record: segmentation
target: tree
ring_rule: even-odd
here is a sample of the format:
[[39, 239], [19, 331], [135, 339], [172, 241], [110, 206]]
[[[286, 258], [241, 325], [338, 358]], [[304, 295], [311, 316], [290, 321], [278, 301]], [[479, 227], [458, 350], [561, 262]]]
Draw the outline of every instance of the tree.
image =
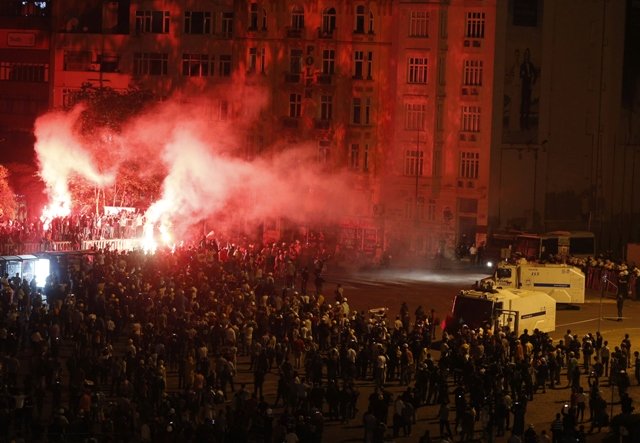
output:
[[148, 164], [143, 164], [143, 159], [130, 158], [125, 154], [118, 158], [118, 153], [122, 154], [123, 150], [133, 148], [120, 146], [117, 135], [121, 134], [123, 127], [127, 121], [137, 116], [156, 103], [155, 97], [151, 92], [136, 88], [130, 88], [124, 91], [119, 91], [106, 87], [98, 88], [86, 83], [72, 98], [71, 103], [85, 105], [78, 120], [78, 130], [85, 142], [86, 146], [90, 146], [93, 159], [98, 170], [102, 172], [113, 171], [113, 164], [119, 165], [115, 173], [116, 179], [110, 187], [100, 188], [80, 177], [70, 177], [70, 189], [76, 206], [80, 207], [81, 212], [94, 211], [98, 213], [103, 206], [123, 206], [146, 207], [158, 196], [164, 171], [149, 171]]
[[9, 184], [9, 170], [4, 166], [0, 164], [0, 219], [5, 220], [10, 220], [15, 218], [17, 206], [15, 195]]
[[131, 118], [139, 114], [156, 102], [154, 94], [150, 91], [132, 87], [124, 91], [120, 91], [107, 87], [94, 87], [91, 83], [86, 83], [72, 95], [70, 102], [72, 106], [82, 102], [86, 107], [80, 116], [81, 133], [88, 137], [97, 134], [106, 129], [119, 133], [123, 124]]

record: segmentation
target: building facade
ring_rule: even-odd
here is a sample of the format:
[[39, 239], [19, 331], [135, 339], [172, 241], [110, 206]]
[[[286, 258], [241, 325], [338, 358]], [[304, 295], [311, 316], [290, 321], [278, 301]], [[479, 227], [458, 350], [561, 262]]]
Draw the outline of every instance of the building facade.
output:
[[[41, 86], [48, 108], [70, 107], [75, 92], [87, 85], [124, 90], [133, 86], [153, 91], [157, 97], [206, 103], [211, 122], [231, 122], [245, 133], [239, 151], [249, 159], [300, 144], [312, 145], [321, 169], [347, 171], [354, 187], [368, 198], [353, 214], [344, 217], [336, 235], [345, 248], [372, 253], [388, 247], [396, 254], [432, 255], [439, 251], [451, 254], [457, 245], [482, 242], [488, 229], [488, 192], [493, 100], [496, 0], [451, 0], [435, 1], [373, 0], [182, 1], [135, 1], [69, 0], [52, 3], [53, 12], [38, 41], [38, 60], [48, 63]], [[274, 229], [284, 231], [288, 226], [279, 223]]]
[[46, 2], [21, 1], [23, 2], [0, 2], [0, 148], [4, 161], [22, 161], [29, 158], [33, 143], [32, 129], [35, 119], [49, 108], [50, 74], [50, 5]]
[[384, 221], [390, 243], [398, 242], [398, 249], [408, 249], [419, 255], [433, 256], [438, 251], [450, 254], [460, 245], [467, 247], [485, 240], [488, 217], [488, 190], [492, 116], [494, 38], [496, 2], [488, 0], [479, 2], [459, 1], [398, 1], [394, 23], [395, 64], [394, 69], [395, 100], [392, 107], [393, 139], [388, 151], [382, 180]]
[[[625, 17], [638, 8], [634, 1], [583, 0], [572, 2], [559, 2], [551, 0], [501, 0], [496, 23], [495, 91], [491, 172], [490, 225], [496, 230], [508, 228], [541, 232], [559, 230], [586, 230], [596, 234], [598, 251], [610, 250], [617, 256], [623, 255], [624, 245], [630, 241], [640, 241], [640, 232], [634, 227], [640, 205], [639, 193], [634, 191], [640, 171], [637, 159], [638, 133], [634, 124], [634, 87], [623, 91], [623, 77], [631, 73], [626, 65], [638, 64], [637, 45], [631, 42], [637, 39], [638, 20], [628, 20], [626, 44], [637, 49], [625, 55]], [[628, 86], [638, 82], [629, 77]]]

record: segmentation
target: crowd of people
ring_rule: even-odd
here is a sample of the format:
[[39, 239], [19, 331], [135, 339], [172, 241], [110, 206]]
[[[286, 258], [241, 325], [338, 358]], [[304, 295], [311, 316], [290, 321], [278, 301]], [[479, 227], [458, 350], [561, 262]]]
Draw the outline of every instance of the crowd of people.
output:
[[[41, 292], [33, 282], [6, 275], [2, 280], [0, 328], [0, 434], [18, 441], [263, 442], [322, 442], [327, 421], [360, 423], [365, 443], [384, 442], [389, 436], [412, 435], [418, 409], [437, 404], [440, 439], [491, 441], [494, 436], [510, 434], [515, 441], [533, 442], [544, 436], [526, 425], [527, 406], [534, 397], [563, 384], [571, 387], [571, 398], [550, 429], [554, 442], [585, 441], [586, 431], [598, 431], [610, 422], [601, 388], [604, 381], [617, 386], [625, 414], [631, 411], [629, 368], [634, 367], [634, 382], [640, 382], [640, 357], [632, 357], [629, 337], [611, 345], [598, 333], [581, 337], [568, 332], [558, 343], [539, 331], [472, 330], [464, 326], [455, 334], [437, 334], [435, 313], [419, 307], [412, 314], [404, 303], [394, 321], [384, 310], [368, 312], [351, 310], [343, 286], [329, 287], [325, 281], [326, 251], [296, 242], [262, 247], [228, 244], [204, 239], [197, 245], [151, 255], [140, 252], [97, 251], [54, 272]], [[376, 385], [366, 402], [358, 402], [364, 381]], [[393, 395], [390, 384], [404, 385], [403, 393]], [[590, 430], [584, 431], [586, 409], [590, 418]], [[428, 431], [419, 441], [435, 441]], [[431, 349], [437, 338], [440, 350]]]
[[55, 242], [70, 242], [77, 249], [83, 240], [96, 240], [130, 238], [138, 238], [142, 236], [145, 219], [144, 214], [138, 211], [121, 210], [113, 213], [95, 214], [74, 214], [63, 217], [55, 217], [49, 220], [41, 219], [36, 219], [28, 221], [4, 220], [0, 223], [0, 245], [5, 254], [20, 253], [24, 244], [35, 243], [41, 244], [45, 247]]

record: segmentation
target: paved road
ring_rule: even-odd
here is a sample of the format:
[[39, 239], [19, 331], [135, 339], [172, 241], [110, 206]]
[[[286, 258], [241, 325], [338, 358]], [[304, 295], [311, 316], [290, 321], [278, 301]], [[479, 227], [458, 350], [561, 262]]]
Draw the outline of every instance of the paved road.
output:
[[[419, 304], [427, 311], [433, 307], [441, 318], [450, 311], [453, 298], [459, 290], [468, 288], [477, 280], [486, 276], [481, 269], [457, 269], [444, 270], [390, 270], [343, 275], [339, 273], [328, 274], [325, 293], [331, 293], [338, 282], [342, 284], [351, 307], [359, 310], [380, 307], [389, 307], [389, 317], [395, 318], [402, 301], [406, 301], [412, 314]], [[588, 291], [586, 303], [577, 310], [558, 310], [556, 331], [549, 335], [556, 340], [561, 339], [568, 328], [581, 337], [588, 332], [594, 333], [599, 330], [612, 346], [618, 345], [626, 332], [631, 335], [632, 350], [640, 349], [640, 322], [634, 319], [640, 318], [640, 302], [630, 301], [625, 302], [624, 317], [622, 322], [615, 321], [617, 313], [614, 299], [606, 297], [601, 300], [599, 292]], [[537, 430], [548, 429], [550, 422], [569, 398], [571, 392], [566, 386], [536, 395], [534, 401], [529, 404], [527, 412], [527, 422], [534, 424]], [[362, 440], [361, 415], [349, 426], [328, 425], [326, 441], [346, 442]], [[431, 430], [431, 435], [437, 436], [437, 406], [427, 406], [418, 410], [418, 421], [412, 437], [395, 439], [399, 441], [415, 441], [427, 428]], [[366, 399], [371, 389], [370, 384], [362, 384], [360, 412], [366, 409]], [[634, 382], [630, 391], [631, 398], [640, 399], [640, 389]], [[589, 436], [588, 442], [602, 442], [604, 434]], [[613, 394], [613, 414], [619, 413], [617, 394]], [[391, 386], [393, 392], [401, 392], [401, 387]], [[611, 402], [611, 392], [607, 390], [606, 398]], [[504, 443], [507, 438], [494, 440]]]
[[[411, 314], [420, 303], [427, 312], [433, 307], [442, 319], [450, 309], [453, 298], [460, 289], [468, 288], [477, 280], [485, 276], [480, 270], [459, 268], [444, 270], [391, 270], [350, 273], [328, 273], [324, 291], [330, 301], [336, 284], [341, 283], [345, 289], [345, 294], [352, 309], [365, 310], [378, 307], [388, 307], [391, 320], [398, 312], [402, 301], [407, 301]], [[625, 321], [619, 322], [608, 319], [616, 314], [615, 300], [605, 298], [601, 304], [599, 294], [590, 293], [585, 304], [578, 310], [562, 310], [557, 312], [557, 329], [551, 336], [558, 340], [569, 328], [580, 336], [599, 329], [611, 344], [618, 345], [625, 332], [631, 334], [632, 348], [638, 350], [640, 342], [640, 326], [635, 319], [640, 318], [640, 302], [628, 301], [625, 307]], [[529, 404], [526, 421], [534, 424], [537, 429], [548, 429], [551, 420], [569, 398], [569, 388], [564, 387], [536, 395], [534, 401]], [[366, 409], [367, 398], [374, 388], [372, 382], [357, 382], [361, 392], [357, 418], [346, 424], [327, 422], [323, 442], [351, 442], [362, 441], [362, 414]], [[395, 441], [415, 442], [429, 428], [433, 436], [437, 436], [437, 406], [426, 406], [419, 409], [417, 416], [417, 424], [411, 437], [401, 437]], [[240, 358], [236, 383], [246, 383], [251, 391], [253, 377], [246, 358]], [[267, 399], [275, 399], [277, 376], [274, 371], [266, 376], [265, 395]], [[167, 389], [172, 390], [177, 389], [177, 373], [169, 373]], [[631, 397], [640, 399], [640, 388], [634, 384], [630, 390]], [[589, 442], [603, 442], [605, 433], [590, 437]], [[386, 387], [395, 394], [405, 389], [394, 384]], [[620, 405], [614, 405], [614, 415], [619, 412]], [[495, 439], [497, 443], [504, 443], [507, 439]], [[610, 401], [610, 391], [606, 396]], [[614, 394], [614, 403], [618, 400]]]

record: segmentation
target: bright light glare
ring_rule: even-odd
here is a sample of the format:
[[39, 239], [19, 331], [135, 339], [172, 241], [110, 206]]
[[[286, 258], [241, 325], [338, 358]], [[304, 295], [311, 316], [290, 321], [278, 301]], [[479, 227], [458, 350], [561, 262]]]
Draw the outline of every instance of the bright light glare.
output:
[[39, 287], [43, 287], [45, 284], [47, 279], [50, 274], [50, 260], [41, 258], [36, 261], [35, 266], [35, 271], [36, 285]]
[[490, 268], [493, 267], [493, 262], [489, 261], [486, 263], [486, 266]]

